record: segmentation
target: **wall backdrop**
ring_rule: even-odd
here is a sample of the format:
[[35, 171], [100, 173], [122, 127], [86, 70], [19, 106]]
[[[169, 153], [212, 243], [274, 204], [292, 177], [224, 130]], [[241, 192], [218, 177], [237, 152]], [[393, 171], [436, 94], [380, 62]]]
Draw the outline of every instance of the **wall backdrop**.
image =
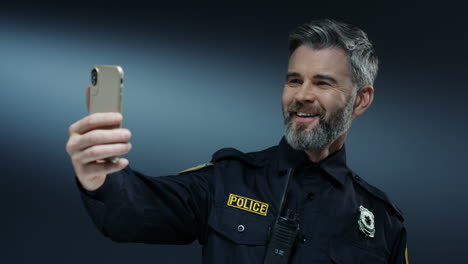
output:
[[245, 151], [259, 150], [278, 143], [283, 131], [280, 101], [287, 62], [287, 35], [297, 25], [315, 18], [337, 18], [356, 24], [365, 30], [374, 44], [381, 61], [379, 74], [375, 86], [375, 99], [371, 108], [354, 122], [346, 143], [349, 165], [369, 182], [385, 191], [405, 214], [409, 237], [408, 246], [411, 263], [459, 263], [465, 259], [468, 246], [468, 180], [466, 170], [467, 128], [465, 103], [468, 92], [466, 84], [468, 39], [466, 29], [467, 24], [458, 7], [357, 5], [341, 6], [334, 2], [329, 4], [290, 5], [281, 7], [252, 6], [244, 7], [232, 6], [198, 7], [181, 4], [150, 9], [111, 8], [105, 9], [1, 9], [0, 14], [0, 75], [1, 202], [1, 263], [201, 263], [201, 247], [197, 243], [183, 246], [165, 245], [119, 244], [106, 239], [98, 232], [85, 212], [75, 185], [73, 169], [65, 149], [69, 125], [86, 115], [85, 88], [89, 82], [89, 73], [93, 64], [119, 64], [125, 69], [124, 126], [132, 131], [132, 150], [127, 156], [133, 168], [150, 175], [167, 175], [210, 160], [211, 154], [222, 147], [235, 147]]

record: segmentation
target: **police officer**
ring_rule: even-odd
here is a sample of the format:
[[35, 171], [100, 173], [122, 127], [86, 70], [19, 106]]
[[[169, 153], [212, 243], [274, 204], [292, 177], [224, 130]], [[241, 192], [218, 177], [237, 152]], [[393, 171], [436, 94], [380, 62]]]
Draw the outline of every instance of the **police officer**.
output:
[[70, 136], [66, 148], [71, 158], [84, 204], [95, 225], [104, 235], [115, 241], [122, 242], [164, 243], [183, 244], [198, 240], [203, 246], [203, 263], [407, 263], [406, 234], [402, 215], [383, 192], [369, 184], [352, 171], [346, 164], [345, 141], [353, 119], [363, 114], [371, 105], [374, 95], [373, 83], [377, 74], [378, 60], [371, 43], [364, 32], [355, 26], [338, 21], [325, 19], [310, 22], [300, 26], [291, 33], [289, 39], [290, 56], [282, 100], [285, 127], [284, 136], [278, 145], [258, 152], [246, 153], [231, 148], [221, 149], [214, 154], [210, 162], [185, 170], [176, 175], [157, 177], [146, 176], [127, 166], [129, 161], [122, 157], [116, 164], [104, 161], [106, 157], [122, 155], [130, 151], [130, 130], [122, 128], [107, 130], [99, 129], [121, 123], [122, 117], [119, 113], [96, 113], [83, 118], [70, 126]]

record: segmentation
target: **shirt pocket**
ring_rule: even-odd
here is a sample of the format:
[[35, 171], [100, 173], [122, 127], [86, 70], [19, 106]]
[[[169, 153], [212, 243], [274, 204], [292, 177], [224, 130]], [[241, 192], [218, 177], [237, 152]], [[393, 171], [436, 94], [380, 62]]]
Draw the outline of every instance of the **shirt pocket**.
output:
[[387, 260], [388, 256], [384, 250], [380, 250], [377, 248], [372, 248], [365, 245], [364, 243], [357, 241], [344, 237], [340, 237], [338, 238], [334, 238], [330, 240], [330, 246], [329, 250], [330, 256], [332, 263], [341, 264], [351, 264], [355, 263], [364, 264], [384, 264], [389, 262]]
[[253, 246], [263, 246], [267, 244], [268, 235], [269, 231], [269, 227], [272, 222], [273, 218], [258, 215], [238, 209], [232, 208], [214, 207], [208, 221], [208, 224], [213, 231], [218, 235], [226, 239], [235, 244]]

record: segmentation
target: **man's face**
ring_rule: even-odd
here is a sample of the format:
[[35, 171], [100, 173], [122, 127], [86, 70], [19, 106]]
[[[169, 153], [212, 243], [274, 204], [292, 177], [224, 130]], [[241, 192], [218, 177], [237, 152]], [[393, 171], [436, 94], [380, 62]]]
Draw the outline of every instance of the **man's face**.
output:
[[345, 51], [341, 49], [331, 48], [316, 50], [307, 46], [301, 46], [294, 51], [289, 60], [287, 76], [282, 98], [282, 106], [285, 124], [285, 138], [293, 148], [300, 150], [320, 150], [328, 146], [350, 128], [355, 97], [352, 89], [352, 79], [348, 61]]

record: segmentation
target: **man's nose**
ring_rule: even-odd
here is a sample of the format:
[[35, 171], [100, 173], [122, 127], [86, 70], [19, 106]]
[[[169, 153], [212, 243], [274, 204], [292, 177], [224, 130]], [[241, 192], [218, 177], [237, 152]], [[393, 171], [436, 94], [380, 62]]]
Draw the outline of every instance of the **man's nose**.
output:
[[298, 88], [298, 89], [295, 95], [295, 100], [301, 102], [313, 102], [316, 98], [316, 89], [311, 83], [305, 82]]

